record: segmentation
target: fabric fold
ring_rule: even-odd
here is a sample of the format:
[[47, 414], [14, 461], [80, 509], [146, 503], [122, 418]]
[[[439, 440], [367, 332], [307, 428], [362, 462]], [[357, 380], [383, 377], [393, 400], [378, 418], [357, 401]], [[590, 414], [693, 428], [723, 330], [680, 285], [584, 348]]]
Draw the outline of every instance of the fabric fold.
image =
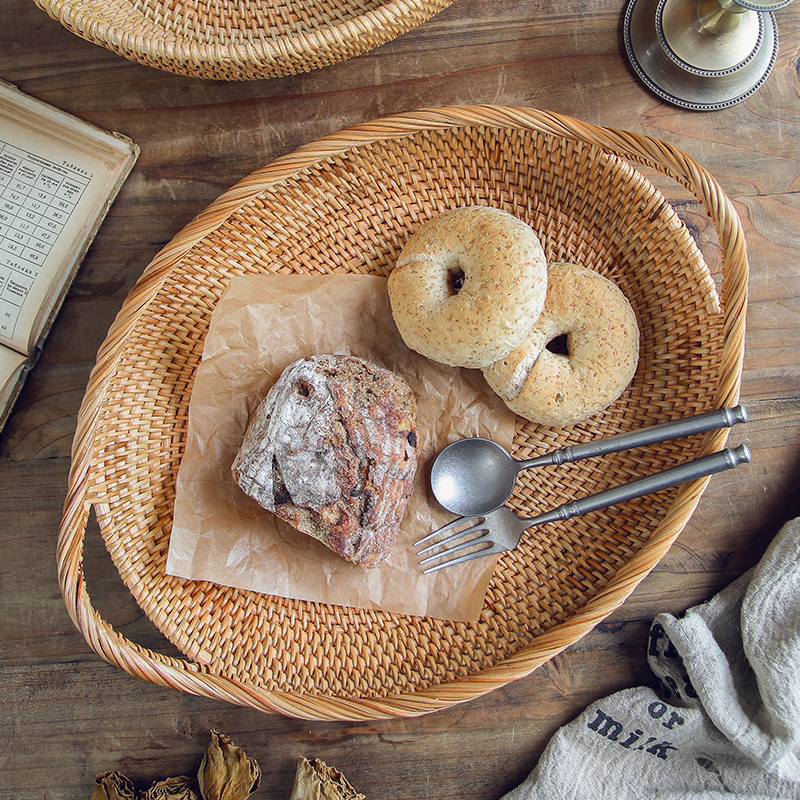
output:
[[660, 688], [638, 687], [622, 691], [591, 704], [579, 717], [555, 733], [531, 775], [502, 800], [558, 800], [565, 798], [696, 800], [737, 797], [746, 800], [800, 797], [800, 529], [800, 517], [784, 525], [756, 566], [709, 600], [679, 616], [661, 613], [651, 623], [647, 657]]

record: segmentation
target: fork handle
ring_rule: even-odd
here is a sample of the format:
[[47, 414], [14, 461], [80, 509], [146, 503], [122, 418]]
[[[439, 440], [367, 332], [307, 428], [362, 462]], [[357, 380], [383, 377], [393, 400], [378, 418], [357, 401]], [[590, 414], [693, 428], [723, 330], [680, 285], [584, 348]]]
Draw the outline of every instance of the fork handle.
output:
[[752, 456], [749, 448], [744, 444], [734, 448], [729, 448], [601, 492], [596, 494], [560, 505], [551, 511], [529, 520], [533, 524], [541, 524], [549, 521], [564, 520], [617, 504], [733, 468], [743, 463], [750, 462]]
[[613, 453], [718, 429], [747, 421], [747, 411], [743, 405], [727, 407], [641, 429], [625, 434], [613, 436], [579, 445], [566, 447], [520, 463], [520, 469], [548, 465], [559, 465], [573, 462], [595, 456]]

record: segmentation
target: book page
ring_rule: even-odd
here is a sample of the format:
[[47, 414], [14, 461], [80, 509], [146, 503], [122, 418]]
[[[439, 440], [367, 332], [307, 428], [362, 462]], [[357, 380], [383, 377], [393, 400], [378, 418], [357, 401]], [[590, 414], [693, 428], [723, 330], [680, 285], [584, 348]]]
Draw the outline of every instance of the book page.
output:
[[20, 379], [23, 369], [30, 362], [27, 357], [6, 347], [0, 346], [0, 429], [2, 429], [12, 398], [21, 386]]
[[0, 83], [0, 342], [22, 353], [31, 354], [40, 336], [45, 333], [75, 271], [115, 196], [134, 163], [139, 150], [127, 138], [108, 133], [25, 95], [9, 85]]

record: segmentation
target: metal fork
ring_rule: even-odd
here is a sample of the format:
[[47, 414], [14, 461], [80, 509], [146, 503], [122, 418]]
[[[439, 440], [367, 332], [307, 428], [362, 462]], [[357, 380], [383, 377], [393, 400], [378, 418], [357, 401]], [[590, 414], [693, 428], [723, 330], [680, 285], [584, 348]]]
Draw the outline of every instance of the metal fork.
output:
[[[746, 444], [735, 448], [729, 448], [574, 501], [567, 502], [549, 511], [530, 518], [520, 517], [503, 505], [487, 514], [475, 517], [461, 517], [445, 525], [414, 543], [414, 548], [427, 545], [415, 553], [422, 556], [440, 548], [444, 549], [420, 559], [421, 566], [464, 550], [469, 552], [433, 564], [423, 571], [427, 573], [474, 559], [504, 552], [517, 547], [524, 531], [532, 527], [559, 520], [565, 520], [733, 468], [751, 460], [751, 453]], [[452, 530], [456, 531], [442, 539], [437, 538]], [[461, 527], [472, 521], [476, 522], [465, 528]]]

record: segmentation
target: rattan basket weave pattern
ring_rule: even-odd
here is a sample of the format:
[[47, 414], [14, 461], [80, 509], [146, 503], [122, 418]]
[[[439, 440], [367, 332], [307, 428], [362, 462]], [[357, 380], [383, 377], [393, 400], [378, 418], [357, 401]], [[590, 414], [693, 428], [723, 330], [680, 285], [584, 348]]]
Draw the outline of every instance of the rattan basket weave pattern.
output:
[[225, 80], [240, 80], [269, 78], [311, 71], [364, 53], [420, 25], [451, 4], [453, 0], [281, 0], [185, 0], [176, 3], [165, 0], [33, 0], [39, 7], [80, 37], [107, 48], [133, 61], [190, 77]]
[[[716, 181], [690, 157], [657, 140], [531, 109], [500, 107], [459, 107], [415, 112], [364, 124], [309, 144], [254, 173], [229, 190], [175, 237], [150, 264], [126, 300], [98, 356], [79, 415], [68, 494], [59, 535], [58, 568], [67, 610], [92, 647], [110, 662], [145, 680], [242, 705], [304, 718], [349, 720], [419, 715], [468, 700], [525, 675], [574, 642], [620, 605], [663, 556], [693, 513], [708, 479], [585, 517], [540, 528], [498, 563], [479, 622], [467, 624], [300, 602], [165, 575], [176, 473], [181, 459], [192, 381], [212, 311], [231, 275], [262, 272], [357, 272], [387, 275], [409, 232], [443, 209], [473, 202], [500, 206], [528, 221], [541, 237], [549, 260], [573, 260], [591, 265], [617, 282], [634, 305], [643, 332], [640, 367], [630, 389], [607, 412], [565, 431], [518, 422], [513, 446], [519, 456], [535, 455], [562, 444], [610, 434], [733, 403], [739, 398], [748, 269], [740, 221]], [[511, 501], [518, 511], [536, 513], [572, 495], [588, 493], [720, 448], [728, 435], [723, 431], [667, 445], [556, 468], [528, 471]], [[83, 540], [92, 506], [115, 567], [145, 613], [187, 658], [173, 658], [144, 649], [114, 631], [93, 608], [83, 575]], [[689, 188], [706, 209], [719, 234], [722, 276], [712, 276], [688, 232], [666, 200], [631, 164], [652, 167]]]

